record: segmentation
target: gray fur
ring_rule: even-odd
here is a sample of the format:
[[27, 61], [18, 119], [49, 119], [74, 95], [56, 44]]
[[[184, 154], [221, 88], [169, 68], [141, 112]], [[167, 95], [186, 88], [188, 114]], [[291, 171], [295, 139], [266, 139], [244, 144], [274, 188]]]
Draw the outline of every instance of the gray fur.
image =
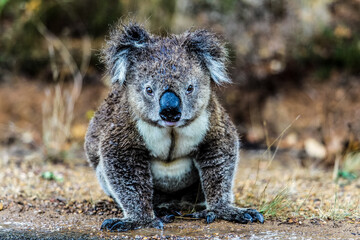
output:
[[[104, 192], [114, 198], [124, 212], [123, 219], [109, 219], [104, 221], [102, 228], [112, 231], [124, 231], [141, 227], [153, 227], [162, 228], [161, 214], [153, 211], [164, 206], [174, 206], [169, 211], [181, 210], [182, 202], [195, 204], [205, 200], [206, 209], [192, 214], [193, 217], [206, 218], [207, 222], [212, 222], [215, 218], [244, 223], [251, 221], [263, 221], [261, 214], [251, 209], [241, 209], [234, 206], [232, 189], [234, 175], [238, 160], [239, 142], [235, 127], [226, 113], [219, 103], [214, 91], [214, 85], [230, 81], [227, 75], [225, 66], [227, 53], [224, 45], [215, 35], [203, 30], [188, 32], [181, 35], [173, 35], [164, 38], [151, 35], [138, 24], [119, 25], [112, 33], [102, 54], [112, 80], [112, 86], [108, 96], [98, 110], [90, 123], [85, 141], [85, 148], [88, 160], [94, 168]], [[181, 99], [181, 119], [171, 126], [159, 117], [159, 100], [164, 91], [171, 91]], [[189, 85], [193, 85], [193, 92], [187, 92]], [[151, 93], [146, 93], [148, 86], [152, 89]]]

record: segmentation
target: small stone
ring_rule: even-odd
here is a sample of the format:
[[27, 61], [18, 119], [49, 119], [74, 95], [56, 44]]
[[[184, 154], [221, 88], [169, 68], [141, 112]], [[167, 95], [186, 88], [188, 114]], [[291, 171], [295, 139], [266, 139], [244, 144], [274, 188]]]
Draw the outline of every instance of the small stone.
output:
[[325, 147], [323, 144], [312, 138], [309, 138], [305, 140], [304, 144], [305, 150], [308, 155], [309, 156], [313, 158], [322, 159], [324, 159], [326, 156], [327, 152]]

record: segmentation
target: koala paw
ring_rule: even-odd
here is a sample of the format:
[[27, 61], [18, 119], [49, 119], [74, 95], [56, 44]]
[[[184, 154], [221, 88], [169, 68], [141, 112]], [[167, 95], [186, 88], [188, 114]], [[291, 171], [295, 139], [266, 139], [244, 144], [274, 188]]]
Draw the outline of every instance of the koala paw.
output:
[[104, 220], [101, 226], [101, 230], [105, 230], [113, 232], [124, 232], [126, 231], [138, 229], [143, 227], [146, 228], [155, 228], [162, 229], [164, 228], [164, 224], [161, 220], [157, 218], [147, 223], [143, 223], [126, 219], [112, 218], [114, 219], [108, 219]]
[[255, 222], [257, 221], [263, 224], [264, 220], [264, 219], [263, 215], [256, 210], [255, 209], [251, 209], [239, 208], [231, 206], [227, 207], [209, 210], [205, 210], [185, 215], [187, 217], [197, 218], [201, 218], [205, 219], [207, 223], [211, 223], [215, 221], [216, 218], [234, 222], [241, 223]]

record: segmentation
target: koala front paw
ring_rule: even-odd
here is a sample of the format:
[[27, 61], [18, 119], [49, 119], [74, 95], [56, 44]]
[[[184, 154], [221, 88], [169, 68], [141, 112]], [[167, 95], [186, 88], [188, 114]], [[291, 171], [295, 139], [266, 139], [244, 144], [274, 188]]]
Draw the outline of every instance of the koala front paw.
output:
[[239, 223], [243, 223], [245, 224], [249, 222], [253, 222], [257, 221], [263, 224], [264, 220], [264, 219], [263, 215], [256, 210], [255, 209], [251, 209], [239, 208], [231, 206], [227, 207], [209, 210], [205, 210], [185, 215], [187, 217], [197, 218], [201, 218], [206, 219], [206, 223], [211, 223], [215, 221], [216, 218]]
[[112, 218], [114, 219], [108, 219], [104, 220], [101, 226], [101, 230], [105, 230], [113, 232], [124, 232], [126, 231], [138, 229], [143, 227], [146, 228], [155, 228], [162, 229], [164, 228], [164, 224], [161, 220], [157, 218], [147, 223], [143, 223], [126, 219]]
[[264, 223], [264, 219], [263, 215], [256, 210], [254, 209], [236, 208], [234, 208], [232, 213], [224, 217], [229, 217], [229, 220], [227, 221], [232, 221], [242, 223], [255, 222], [257, 221], [261, 223]]

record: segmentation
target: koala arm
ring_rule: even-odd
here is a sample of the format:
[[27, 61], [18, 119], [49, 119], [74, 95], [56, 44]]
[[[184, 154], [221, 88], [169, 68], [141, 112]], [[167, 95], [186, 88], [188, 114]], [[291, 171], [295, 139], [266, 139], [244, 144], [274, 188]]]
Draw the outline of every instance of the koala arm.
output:
[[211, 129], [205, 138], [205, 140], [200, 147], [195, 163], [198, 169], [206, 201], [207, 210], [190, 214], [191, 217], [200, 218], [205, 218], [208, 223], [212, 222], [217, 218], [235, 222], [244, 223], [256, 221], [263, 222], [264, 220], [263, 216], [254, 209], [244, 209], [233, 206], [233, 191], [232, 193], [233, 179], [235, 174], [238, 161], [239, 145], [239, 141], [235, 128], [226, 114], [223, 111], [221, 115], [221, 121], [211, 121], [213, 125], [209, 128]]
[[102, 174], [108, 192], [112, 196], [122, 209], [124, 217], [121, 219], [106, 219], [100, 228], [112, 231], [125, 231], [142, 227], [150, 227], [163, 228], [163, 224], [160, 220], [155, 218], [152, 205], [153, 189], [148, 156], [145, 151], [136, 147], [121, 147], [115, 143], [105, 140], [102, 145], [101, 150], [100, 165], [103, 169]]
[[235, 172], [238, 154], [237, 155], [238, 146], [235, 142], [225, 147], [233, 148], [231, 152], [224, 151], [220, 144], [223, 144], [224, 141], [214, 140], [202, 147], [201, 153], [196, 160], [196, 164], [199, 171], [203, 189], [206, 199], [206, 204], [209, 209], [214, 209], [221, 206], [232, 204], [233, 200], [232, 188], [233, 182], [233, 176]]

